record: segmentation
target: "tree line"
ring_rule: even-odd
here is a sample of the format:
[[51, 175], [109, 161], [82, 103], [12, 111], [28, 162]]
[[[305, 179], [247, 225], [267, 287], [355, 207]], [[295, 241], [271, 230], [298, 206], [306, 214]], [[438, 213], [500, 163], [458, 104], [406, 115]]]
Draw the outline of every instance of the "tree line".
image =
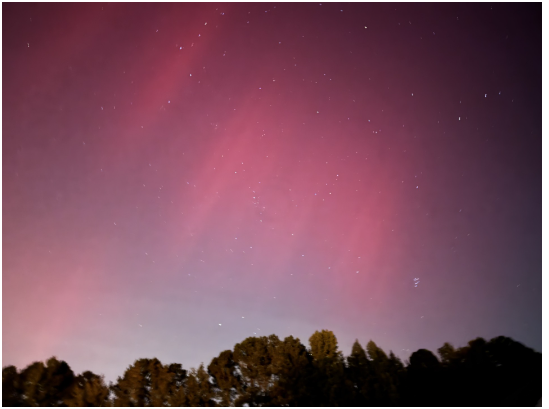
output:
[[298, 339], [290, 336], [281, 341], [276, 335], [247, 338], [232, 349], [221, 352], [207, 367], [201, 366], [186, 371], [179, 363], [164, 365], [157, 358], [136, 360], [115, 383], [106, 384], [103, 377], [88, 371], [76, 376], [67, 363], [52, 356], [46, 363], [36, 361], [20, 371], [14, 366], [2, 367], [2, 406], [534, 406], [542, 396], [542, 365], [541, 354], [509, 338], [501, 336], [488, 341], [478, 338], [457, 349], [447, 342], [438, 351], [439, 358], [429, 350], [421, 349], [411, 355], [408, 362], [404, 363], [392, 352], [387, 354], [371, 340], [364, 346], [356, 340], [349, 356], [345, 357], [339, 349], [336, 337], [331, 331], [321, 330], [311, 335], [308, 349]]

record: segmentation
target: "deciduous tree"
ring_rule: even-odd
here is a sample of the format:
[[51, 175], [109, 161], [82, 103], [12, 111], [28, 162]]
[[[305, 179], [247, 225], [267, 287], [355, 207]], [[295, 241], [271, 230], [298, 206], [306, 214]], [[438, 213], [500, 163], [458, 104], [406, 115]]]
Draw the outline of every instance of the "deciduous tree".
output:
[[213, 377], [216, 393], [221, 402], [221, 406], [228, 406], [232, 404], [238, 395], [242, 393], [241, 378], [236, 364], [233, 358], [233, 353], [230, 349], [222, 352], [218, 357], [214, 358], [208, 367], [208, 373]]
[[109, 387], [105, 384], [103, 376], [96, 375], [90, 371], [86, 371], [82, 374], [77, 376], [74, 380], [68, 398], [64, 400], [67, 406], [86, 407], [94, 406], [97, 407], [110, 406], [109, 396], [110, 392]]
[[134, 364], [127, 369], [123, 377], [119, 377], [116, 384], [112, 388], [114, 395], [114, 406], [166, 406], [169, 400], [169, 393], [172, 388], [172, 380], [175, 374], [169, 372], [169, 368], [165, 366], [157, 359], [142, 359], [136, 360]]
[[54, 356], [47, 361], [45, 366], [42, 362], [35, 362], [24, 369], [19, 375], [19, 383], [24, 406], [60, 406], [65, 404], [64, 400], [69, 397], [70, 389], [74, 379], [74, 374], [67, 363], [63, 361], [58, 361]]

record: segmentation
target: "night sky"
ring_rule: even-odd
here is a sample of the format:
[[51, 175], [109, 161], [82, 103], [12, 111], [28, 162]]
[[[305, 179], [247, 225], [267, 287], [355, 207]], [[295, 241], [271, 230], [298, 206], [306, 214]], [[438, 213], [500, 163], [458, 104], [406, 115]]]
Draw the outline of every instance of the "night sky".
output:
[[2, 364], [21, 367], [54, 355], [68, 362], [76, 373], [89, 369], [112, 380], [137, 358], [156, 357], [164, 363], [179, 362], [189, 370], [252, 335], [298, 336], [306, 346], [314, 330], [333, 330], [345, 355], [356, 338], [363, 345], [371, 339], [406, 360], [419, 347], [434, 351], [447, 341], [458, 347], [477, 337], [508, 336], [541, 352], [542, 343], [542, 92], [541, 3], [531, 4], [190, 3], [184, 4], [2, 4], [2, 57], [2, 243]]

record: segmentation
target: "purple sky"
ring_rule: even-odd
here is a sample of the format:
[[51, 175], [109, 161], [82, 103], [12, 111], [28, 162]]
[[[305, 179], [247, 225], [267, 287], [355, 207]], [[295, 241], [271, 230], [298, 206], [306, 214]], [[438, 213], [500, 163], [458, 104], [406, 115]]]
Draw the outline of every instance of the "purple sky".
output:
[[68, 362], [76, 373], [89, 369], [112, 380], [137, 358], [156, 357], [165, 363], [179, 362], [188, 370], [252, 335], [298, 336], [305, 345], [314, 330], [334, 330], [345, 355], [356, 338], [364, 345], [370, 339], [405, 359], [418, 348], [435, 350], [447, 341], [459, 346], [476, 337], [508, 336], [541, 352], [542, 304], [541, 4], [346, 4], [342, 3], [186, 4], [35, 4], [3, 3], [3, 145], [3, 362], [20, 368], [53, 355]]

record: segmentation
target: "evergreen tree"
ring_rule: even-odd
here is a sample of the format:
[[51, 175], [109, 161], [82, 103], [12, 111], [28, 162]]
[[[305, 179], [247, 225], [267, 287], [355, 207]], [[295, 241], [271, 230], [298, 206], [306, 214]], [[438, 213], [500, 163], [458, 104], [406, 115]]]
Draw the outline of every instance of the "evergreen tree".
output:
[[364, 349], [356, 339], [352, 347], [351, 353], [347, 358], [347, 378], [352, 384], [352, 392], [354, 405], [359, 406], [367, 406], [369, 403], [368, 389], [367, 380], [372, 369]]
[[[399, 395], [397, 387], [399, 383], [398, 374], [398, 361], [391, 361], [385, 352], [381, 348], [376, 345], [374, 341], [371, 340], [367, 343], [366, 348], [370, 362], [370, 371], [367, 380], [367, 384], [368, 396], [370, 404], [374, 406], [394, 406], [398, 404], [399, 399]], [[391, 370], [392, 366], [396, 368], [396, 372], [392, 373]]]
[[388, 361], [388, 372], [391, 384], [390, 390], [388, 399], [392, 406], [400, 404], [401, 399], [400, 393], [402, 381], [405, 373], [405, 369], [403, 364], [401, 360], [390, 350]]

